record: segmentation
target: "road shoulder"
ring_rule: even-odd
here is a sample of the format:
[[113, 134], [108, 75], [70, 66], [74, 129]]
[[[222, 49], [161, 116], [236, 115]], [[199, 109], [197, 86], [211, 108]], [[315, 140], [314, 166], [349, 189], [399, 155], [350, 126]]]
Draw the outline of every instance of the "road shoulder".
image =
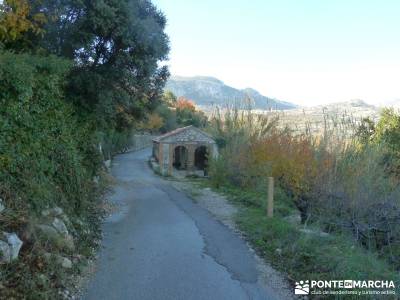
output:
[[245, 240], [250, 252], [253, 254], [256, 262], [259, 275], [257, 283], [266, 289], [273, 290], [278, 297], [282, 299], [295, 299], [292, 289], [289, 282], [284, 274], [276, 270], [263, 259], [261, 258], [247, 241], [245, 236], [242, 231], [240, 231], [236, 223], [235, 218], [240, 211], [241, 208], [231, 204], [225, 196], [215, 192], [194, 182], [187, 180], [170, 180], [172, 186], [179, 191], [184, 193], [196, 203], [207, 210], [219, 221], [232, 230], [235, 234], [239, 235], [241, 239]]

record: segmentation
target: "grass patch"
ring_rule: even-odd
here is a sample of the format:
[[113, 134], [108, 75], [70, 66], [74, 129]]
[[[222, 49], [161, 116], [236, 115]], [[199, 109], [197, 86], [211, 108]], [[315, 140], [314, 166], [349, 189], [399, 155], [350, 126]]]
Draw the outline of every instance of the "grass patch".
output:
[[[282, 191], [277, 190], [275, 218], [266, 218], [265, 205], [262, 195], [255, 191], [246, 191], [231, 186], [218, 188], [219, 193], [224, 193], [230, 201], [240, 208], [236, 220], [240, 229], [246, 236], [248, 240], [260, 255], [266, 259], [273, 267], [287, 274], [290, 281], [308, 280], [342, 280], [346, 279], [359, 280], [394, 280], [397, 289], [395, 293], [399, 293], [398, 286], [400, 282], [399, 275], [394, 268], [376, 254], [365, 249], [348, 236], [331, 234], [325, 237], [321, 237], [317, 234], [310, 234], [299, 232], [300, 226], [290, 223], [283, 218], [295, 212], [290, 200]], [[200, 185], [208, 185], [208, 182], [204, 182]], [[390, 299], [390, 295], [384, 298]]]

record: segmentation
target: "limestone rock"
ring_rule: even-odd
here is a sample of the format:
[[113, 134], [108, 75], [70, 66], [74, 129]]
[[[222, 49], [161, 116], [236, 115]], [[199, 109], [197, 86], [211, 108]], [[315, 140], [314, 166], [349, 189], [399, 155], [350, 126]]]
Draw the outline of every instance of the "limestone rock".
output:
[[46, 217], [48, 216], [52, 216], [56, 217], [62, 215], [63, 213], [63, 212], [62, 208], [58, 207], [54, 207], [54, 208], [44, 210], [43, 212], [42, 210], [42, 216]]
[[60, 235], [57, 230], [53, 227], [48, 225], [42, 224], [38, 225], [37, 226], [37, 227], [42, 234], [47, 238], [50, 239], [50, 240], [59, 238]]
[[52, 254], [48, 252], [45, 252], [43, 255], [44, 258], [47, 263], [48, 263], [50, 262], [52, 258]]
[[0, 198], [0, 213], [4, 211], [5, 209], [4, 202], [3, 204], [3, 200], [4, 199]]
[[68, 268], [66, 269], [72, 268], [72, 261], [69, 259], [62, 256], [58, 254], [54, 254], [47, 252], [46, 251], [43, 255], [43, 256], [47, 263], [52, 263], [50, 262], [54, 261], [59, 265], [64, 268]]
[[14, 260], [18, 258], [19, 252], [23, 244], [23, 243], [15, 233], [5, 233], [4, 235], [6, 236], [8, 245], [9, 245], [11, 257], [11, 260]]
[[52, 225], [57, 231], [63, 235], [68, 235], [69, 233], [67, 228], [64, 222], [58, 218], [54, 218]]
[[11, 253], [10, 248], [8, 244], [9, 243], [3, 242], [5, 241], [0, 240], [0, 263], [7, 263], [11, 261]]
[[64, 238], [63, 243], [64, 247], [70, 250], [71, 251], [73, 251], [75, 248], [75, 246], [73, 238], [71, 235], [68, 235]]
[[72, 236], [68, 234], [63, 234], [61, 233], [56, 229], [53, 226], [42, 224], [37, 226], [37, 227], [43, 236], [54, 244], [56, 247], [61, 248], [65, 248], [72, 251], [75, 249], [74, 241]]
[[23, 244], [23, 243], [15, 233], [10, 233], [4, 232], [1, 234], [0, 247], [0, 262], [7, 262], [7, 263], [17, 259], [19, 254], [19, 252]]
[[312, 229], [308, 229], [305, 228], [298, 230], [306, 234], [313, 235], [326, 238], [327, 237], [329, 237], [329, 234], [325, 232], [317, 230]]
[[58, 260], [59, 264], [64, 268], [70, 269], [71, 267], [72, 269], [72, 263], [70, 259], [64, 257], [60, 257]]
[[104, 166], [108, 169], [110, 169], [111, 165], [111, 160], [107, 160], [105, 161], [104, 162]]

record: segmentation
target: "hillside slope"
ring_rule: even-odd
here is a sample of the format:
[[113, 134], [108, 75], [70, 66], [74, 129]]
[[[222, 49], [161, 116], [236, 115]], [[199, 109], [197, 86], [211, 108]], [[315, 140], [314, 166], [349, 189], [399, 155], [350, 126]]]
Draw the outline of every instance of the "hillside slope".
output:
[[276, 109], [280, 110], [297, 108], [297, 106], [291, 103], [269, 98], [260, 94], [258, 91], [249, 88], [241, 90], [228, 86], [216, 78], [199, 76], [193, 77], [172, 76], [168, 82], [165, 89], [173, 92], [177, 96], [183, 96], [195, 101], [197, 105], [201, 106], [224, 105], [229, 103], [242, 101], [248, 97], [253, 101], [252, 106], [257, 109]]

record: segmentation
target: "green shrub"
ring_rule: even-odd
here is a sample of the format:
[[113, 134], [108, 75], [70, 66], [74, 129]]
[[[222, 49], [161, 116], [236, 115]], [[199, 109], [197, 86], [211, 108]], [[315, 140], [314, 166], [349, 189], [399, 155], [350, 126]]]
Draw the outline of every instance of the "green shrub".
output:
[[[75, 230], [71, 230], [76, 239], [76, 252], [84, 254], [90, 254], [85, 249], [93, 250], [99, 231], [99, 217], [96, 199], [99, 195], [93, 183], [92, 177], [98, 174], [101, 163], [101, 156], [97, 148], [98, 139], [94, 134], [93, 122], [76, 118], [73, 106], [65, 101], [63, 94], [64, 77], [69, 71], [71, 62], [53, 57], [42, 57], [25, 54], [15, 54], [7, 52], [0, 52], [0, 197], [4, 199], [7, 210], [0, 215], [0, 231], [16, 232], [24, 242], [18, 261], [0, 268], [0, 281], [3, 285], [0, 293], [7, 298], [23, 298], [27, 295], [32, 298], [51, 299], [58, 297], [56, 289], [65, 285], [65, 272], [56, 265], [49, 265], [42, 262], [43, 252], [50, 249], [55, 251], [56, 245], [49, 245], [49, 241], [43, 241], [35, 234], [30, 235], [28, 228], [40, 222], [40, 213], [45, 207], [61, 206], [73, 224]], [[69, 253], [62, 248], [56, 251]]]
[[70, 67], [70, 62], [53, 57], [40, 57], [28, 55], [20, 55], [4, 52], [0, 54], [0, 187], [0, 194], [8, 194], [10, 199], [5, 198], [8, 206], [25, 206], [37, 211], [47, 206], [58, 205], [78, 213], [85, 211], [92, 194], [92, 185], [91, 180], [100, 162], [93, 144], [93, 138], [89, 126], [80, 124], [74, 116], [74, 108], [63, 100], [63, 80]]
[[299, 232], [298, 228], [280, 218], [267, 218], [264, 210], [256, 207], [247, 207], [241, 211], [237, 219], [239, 226], [245, 233], [248, 238], [262, 256], [266, 257], [274, 267], [287, 273], [293, 281], [306, 280], [334, 280], [343, 279], [366, 280], [394, 280], [397, 287], [400, 279], [395, 269], [374, 254], [365, 250], [346, 236], [332, 235], [325, 237]]

